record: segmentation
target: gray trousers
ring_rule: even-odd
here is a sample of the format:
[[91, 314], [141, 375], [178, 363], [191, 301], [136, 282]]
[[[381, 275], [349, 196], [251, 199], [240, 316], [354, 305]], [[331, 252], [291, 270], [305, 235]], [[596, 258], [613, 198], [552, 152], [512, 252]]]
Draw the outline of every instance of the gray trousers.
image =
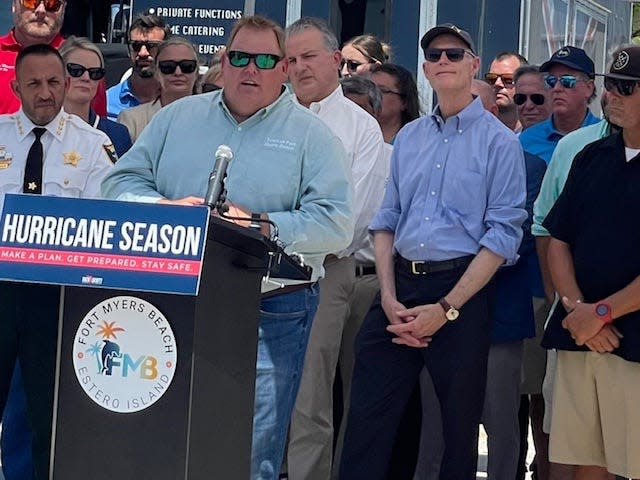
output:
[[[519, 431], [518, 412], [520, 400], [520, 392], [523, 346], [522, 340], [491, 345], [488, 361], [487, 381], [482, 418], [482, 422], [488, 437], [488, 478], [494, 480], [515, 479], [519, 454]], [[423, 418], [419, 453], [414, 480], [438, 480], [441, 460], [444, 447], [442, 436], [442, 424], [440, 416], [440, 405], [429, 375], [425, 368], [421, 374], [420, 381]]]

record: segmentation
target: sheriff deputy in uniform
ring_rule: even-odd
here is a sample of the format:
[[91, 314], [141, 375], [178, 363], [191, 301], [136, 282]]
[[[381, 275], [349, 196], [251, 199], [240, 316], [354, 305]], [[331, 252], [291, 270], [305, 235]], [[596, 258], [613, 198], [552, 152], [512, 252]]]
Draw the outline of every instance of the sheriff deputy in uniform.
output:
[[[12, 83], [12, 89], [23, 105], [17, 113], [0, 116], [0, 207], [6, 193], [40, 194], [80, 198], [95, 198], [99, 196], [101, 182], [117, 158], [110, 140], [103, 132], [93, 128], [78, 117], [66, 113], [62, 108], [68, 81], [65, 76], [64, 64], [59, 52], [49, 45], [36, 44], [22, 50], [16, 59], [16, 78]], [[15, 362], [19, 358], [22, 370], [28, 410], [33, 430], [33, 449], [36, 479], [48, 479], [51, 431], [58, 307], [60, 292], [57, 286], [0, 282], [0, 414], [3, 414]]]

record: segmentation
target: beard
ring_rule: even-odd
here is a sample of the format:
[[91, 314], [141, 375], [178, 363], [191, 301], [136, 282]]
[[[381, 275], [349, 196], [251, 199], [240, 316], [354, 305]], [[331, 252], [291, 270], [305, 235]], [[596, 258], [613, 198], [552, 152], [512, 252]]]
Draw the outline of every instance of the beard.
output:
[[155, 72], [155, 68], [153, 64], [149, 65], [143, 65], [135, 64], [134, 67], [134, 71], [139, 77], [144, 78], [151, 78], [153, 77]]

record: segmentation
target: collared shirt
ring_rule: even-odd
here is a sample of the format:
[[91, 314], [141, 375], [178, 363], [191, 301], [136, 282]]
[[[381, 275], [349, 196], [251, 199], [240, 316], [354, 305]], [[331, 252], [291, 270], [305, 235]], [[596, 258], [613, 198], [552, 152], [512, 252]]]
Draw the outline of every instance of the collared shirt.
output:
[[[519, 136], [521, 142], [524, 150], [543, 159], [548, 165], [551, 160], [553, 152], [558, 142], [565, 134], [558, 131], [555, 127], [553, 121], [553, 115], [550, 118], [534, 125], [524, 130]], [[601, 120], [592, 114], [587, 108], [587, 112], [581, 126], [582, 127], [597, 123]]]
[[[373, 235], [369, 234], [365, 237], [364, 246], [357, 250], [354, 254], [357, 265], [364, 266], [375, 266], [375, 257], [373, 241]], [[385, 143], [384, 146], [385, 163], [387, 170], [387, 174], [385, 178], [385, 186], [388, 181], [389, 175], [390, 162], [393, 150], [393, 146], [389, 143]], [[382, 200], [382, 194], [379, 199]]]
[[[98, 198], [100, 194], [100, 185], [107, 172], [114, 167], [107, 149], [113, 149], [111, 142], [103, 132], [93, 128], [77, 116], [68, 114], [62, 110], [46, 127], [46, 131], [41, 138], [44, 153], [43, 164], [43, 194], [48, 195], [79, 198]], [[35, 126], [21, 110], [13, 114], [0, 115], [0, 207], [6, 193], [22, 193], [24, 175], [27, 154], [35, 138], [32, 131]]]
[[610, 125], [605, 119], [598, 123], [581, 128], [568, 134], [558, 142], [543, 180], [540, 192], [534, 204], [534, 214], [532, 232], [534, 236], [549, 236], [549, 233], [542, 224], [545, 218], [553, 206], [562, 191], [574, 158], [586, 145], [606, 136], [610, 133]]
[[484, 110], [481, 100], [477, 98], [457, 114], [445, 120], [440, 116], [437, 107], [433, 114], [416, 120], [405, 126], [398, 134], [391, 160], [391, 172], [382, 205], [371, 225], [371, 231], [383, 230], [395, 233], [394, 248], [402, 256], [410, 260], [428, 260], [439, 261], [477, 253], [483, 246], [512, 263], [517, 260], [517, 251], [523, 235], [521, 226], [527, 215], [524, 208], [526, 195], [525, 166], [522, 149], [516, 136], [494, 116]]
[[141, 103], [137, 97], [132, 92], [130, 84], [130, 77], [111, 87], [107, 91], [107, 117], [111, 120], [116, 121], [120, 112], [124, 109], [140, 105]]
[[[577, 284], [586, 303], [596, 303], [624, 288], [640, 276], [640, 230], [636, 224], [640, 214], [640, 154], [627, 163], [622, 133], [617, 132], [586, 146], [576, 157], [569, 172], [564, 189], [544, 221], [544, 225], [553, 237], [569, 245]], [[614, 320], [614, 325], [622, 334], [619, 347], [611, 352], [629, 361], [640, 362], [640, 311], [635, 311]], [[585, 346], [577, 346], [561, 323], [566, 314], [563, 308], [556, 308], [546, 327], [543, 343], [546, 347], [567, 350], [588, 350]]]
[[112, 142], [118, 157], [120, 157], [126, 153], [132, 145], [131, 138], [127, 129], [125, 126], [98, 115], [97, 115], [92, 108], [89, 113], [89, 124], [105, 133], [109, 137]]
[[320, 117], [341, 140], [347, 153], [348, 165], [351, 170], [354, 189], [354, 204], [355, 227], [353, 240], [347, 248], [335, 254], [339, 257], [343, 257], [353, 254], [356, 250], [365, 246], [368, 235], [368, 227], [382, 200], [385, 180], [388, 174], [388, 158], [385, 153], [384, 140], [378, 122], [368, 113], [343, 95], [342, 87], [339, 85], [332, 93], [321, 101], [311, 103], [309, 109]]
[[[18, 43], [14, 35], [14, 28], [8, 33], [0, 38], [0, 114], [7, 114], [16, 112], [20, 107], [20, 101], [15, 95], [11, 87], [11, 83], [15, 78], [15, 64], [18, 53], [23, 49], [22, 45]], [[53, 48], [59, 48], [65, 39], [59, 34], [54, 37], [50, 44]]]
[[280, 238], [286, 245], [285, 251], [303, 254], [306, 263], [313, 268], [313, 281], [323, 275], [322, 262], [326, 254], [345, 248], [353, 237], [352, 189], [345, 151], [339, 138], [314, 114], [294, 102], [291, 94], [285, 89], [277, 100], [240, 123], [235, 120], [222, 100], [225, 90], [186, 97], [168, 105], [155, 115], [131, 149], [116, 165], [115, 169], [104, 181], [103, 192], [106, 197], [126, 200], [154, 202], [163, 197], [177, 199], [192, 195], [204, 197], [216, 150], [220, 144], [227, 144], [235, 155], [228, 167], [226, 185], [229, 200], [255, 212], [267, 212], [270, 219], [278, 225]]

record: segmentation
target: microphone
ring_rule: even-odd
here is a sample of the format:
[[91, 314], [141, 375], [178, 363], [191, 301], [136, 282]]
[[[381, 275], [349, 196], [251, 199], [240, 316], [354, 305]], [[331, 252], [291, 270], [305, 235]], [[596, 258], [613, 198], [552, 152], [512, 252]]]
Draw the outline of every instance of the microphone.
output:
[[232, 150], [227, 145], [220, 145], [215, 152], [215, 161], [213, 169], [209, 177], [207, 191], [205, 197], [205, 204], [212, 208], [216, 208], [224, 191], [224, 181], [226, 177], [226, 172], [229, 162], [232, 160], [233, 156]]

